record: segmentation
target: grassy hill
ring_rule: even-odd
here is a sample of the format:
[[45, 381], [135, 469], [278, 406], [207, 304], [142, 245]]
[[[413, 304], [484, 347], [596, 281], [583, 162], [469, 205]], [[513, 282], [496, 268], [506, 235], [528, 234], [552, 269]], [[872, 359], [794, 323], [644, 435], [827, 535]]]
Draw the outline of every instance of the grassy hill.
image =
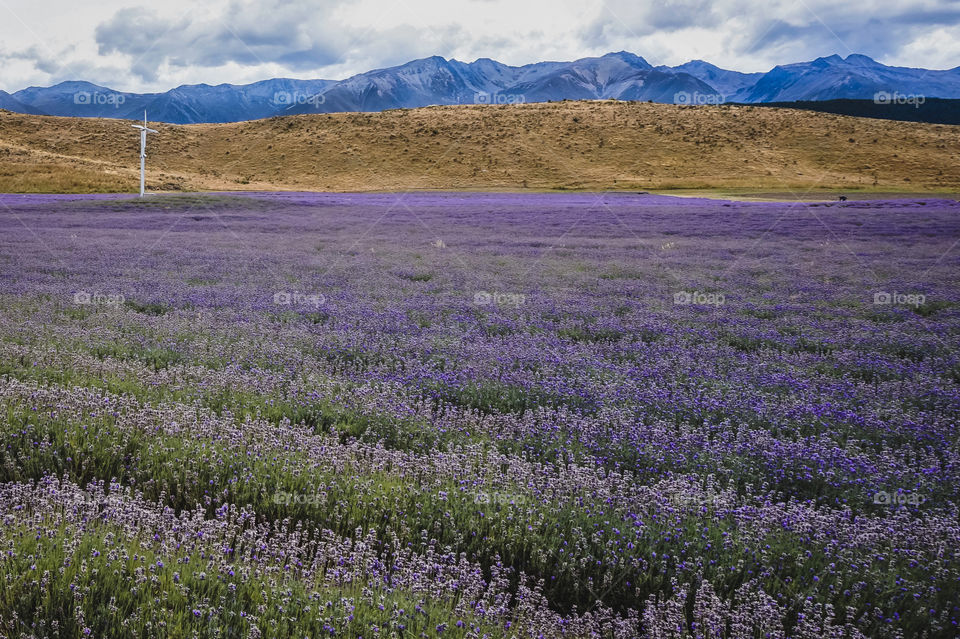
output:
[[[957, 192], [960, 188], [960, 151], [957, 126], [878, 120], [799, 110], [746, 106], [686, 106], [608, 101], [582, 101], [540, 104], [447, 106], [382, 112], [305, 115], [229, 124], [176, 125], [158, 124], [148, 146], [148, 185], [151, 190], [272, 189], [338, 190], [463, 189], [762, 189], [775, 191], [820, 189]], [[137, 189], [139, 137], [127, 121], [32, 116], [0, 111], [0, 192], [133, 191]]]

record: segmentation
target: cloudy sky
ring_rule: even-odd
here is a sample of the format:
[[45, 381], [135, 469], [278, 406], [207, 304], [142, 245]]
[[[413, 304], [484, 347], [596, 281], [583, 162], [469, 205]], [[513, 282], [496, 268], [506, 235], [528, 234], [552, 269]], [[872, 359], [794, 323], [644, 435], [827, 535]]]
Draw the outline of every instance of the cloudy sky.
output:
[[455, 0], [233, 0], [141, 2], [129, 0], [0, 0], [0, 88], [11, 92], [32, 85], [46, 85], [69, 79], [83, 79], [127, 91], [164, 90], [183, 83], [251, 82], [271, 77], [340, 79], [361, 72], [435, 54], [469, 61], [485, 56], [515, 65], [544, 60], [565, 60], [627, 49], [655, 64], [677, 64], [697, 58], [742, 71], [765, 71], [775, 65], [833, 54], [865, 53], [887, 64], [941, 68], [960, 67], [960, 0]]

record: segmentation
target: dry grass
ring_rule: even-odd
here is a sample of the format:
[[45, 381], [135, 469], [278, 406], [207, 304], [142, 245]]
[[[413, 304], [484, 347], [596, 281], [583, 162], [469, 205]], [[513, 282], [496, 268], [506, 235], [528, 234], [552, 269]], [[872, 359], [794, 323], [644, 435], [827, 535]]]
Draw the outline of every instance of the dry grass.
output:
[[[147, 177], [151, 190], [286, 189], [354, 191], [414, 189], [738, 189], [786, 190], [829, 189], [927, 192], [960, 190], [960, 150], [955, 143], [959, 127], [866, 119], [805, 111], [733, 106], [682, 106], [604, 101], [495, 106], [455, 106], [389, 111], [375, 114], [351, 113], [298, 116], [229, 124], [179, 126], [159, 124], [160, 135], [151, 137]], [[139, 138], [126, 121], [28, 116], [0, 111], [0, 192], [99, 191], [135, 191]]]

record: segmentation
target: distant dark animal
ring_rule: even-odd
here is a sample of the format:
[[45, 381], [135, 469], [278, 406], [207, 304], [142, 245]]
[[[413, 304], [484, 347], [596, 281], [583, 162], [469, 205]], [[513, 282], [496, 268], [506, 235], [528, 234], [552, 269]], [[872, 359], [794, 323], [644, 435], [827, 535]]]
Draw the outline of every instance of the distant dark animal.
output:
[[838, 198], [840, 202], [844, 202], [847, 201], [847, 197], [842, 195]]

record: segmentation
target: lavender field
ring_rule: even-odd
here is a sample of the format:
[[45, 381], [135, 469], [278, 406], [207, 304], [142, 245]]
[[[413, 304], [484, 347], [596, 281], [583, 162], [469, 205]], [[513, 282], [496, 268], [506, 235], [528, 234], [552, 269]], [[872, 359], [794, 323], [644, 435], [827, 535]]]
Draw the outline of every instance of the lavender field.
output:
[[408, 637], [893, 638], [960, 637], [960, 202], [936, 199], [806, 204], [729, 202], [622, 194], [284, 194], [153, 196], [0, 196], [0, 637]]

